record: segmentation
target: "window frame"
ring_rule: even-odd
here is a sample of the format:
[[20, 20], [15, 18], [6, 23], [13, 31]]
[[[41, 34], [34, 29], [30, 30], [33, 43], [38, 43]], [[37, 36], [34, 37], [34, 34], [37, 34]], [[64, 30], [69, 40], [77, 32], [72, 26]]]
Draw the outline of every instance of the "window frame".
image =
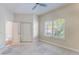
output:
[[[48, 37], [52, 37], [58, 39], [64, 39], [65, 37], [65, 19], [64, 18], [58, 18], [60, 19], [53, 20], [46, 20], [44, 23], [44, 36]], [[63, 37], [59, 36], [55, 36], [54, 31], [55, 33], [54, 26], [55, 24], [53, 23], [57, 20], [61, 20], [62, 19], [64, 20], [63, 29], [64, 32]], [[45, 22], [50, 22], [51, 21], [52, 23], [52, 31], [51, 29], [52, 33], [51, 35], [46, 34], [45, 31], [46, 33]], [[48, 29], [47, 28], [47, 30], [48, 30]], [[60, 35], [60, 34], [59, 33], [59, 35]]]

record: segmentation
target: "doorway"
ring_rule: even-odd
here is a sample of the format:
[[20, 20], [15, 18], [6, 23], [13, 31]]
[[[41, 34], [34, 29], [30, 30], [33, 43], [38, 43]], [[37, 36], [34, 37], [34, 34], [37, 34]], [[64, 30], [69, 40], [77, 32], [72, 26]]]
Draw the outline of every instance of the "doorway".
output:
[[20, 42], [32, 42], [32, 23], [28, 22], [21, 22], [20, 25]]

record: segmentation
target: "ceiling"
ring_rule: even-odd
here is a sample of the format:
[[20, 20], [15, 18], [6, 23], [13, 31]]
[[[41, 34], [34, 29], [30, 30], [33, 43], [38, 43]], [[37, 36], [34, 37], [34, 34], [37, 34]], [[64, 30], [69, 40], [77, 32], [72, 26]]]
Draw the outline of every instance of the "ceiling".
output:
[[47, 5], [47, 7], [38, 6], [35, 10], [32, 10], [33, 6], [34, 8], [35, 3], [3, 3], [5, 4], [0, 4], [9, 10], [10, 11], [14, 13], [22, 13], [35, 14], [42, 14], [47, 12], [51, 10], [53, 10], [60, 7], [66, 5], [63, 3], [43, 3]]

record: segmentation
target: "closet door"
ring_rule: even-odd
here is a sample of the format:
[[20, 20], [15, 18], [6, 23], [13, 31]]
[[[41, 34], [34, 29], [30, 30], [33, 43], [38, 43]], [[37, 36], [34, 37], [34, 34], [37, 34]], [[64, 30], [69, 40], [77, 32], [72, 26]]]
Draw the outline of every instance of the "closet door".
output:
[[12, 33], [13, 31], [13, 39], [18, 42], [20, 43], [20, 23], [18, 22], [14, 22], [13, 25], [12, 31], [13, 29]]
[[28, 42], [32, 41], [32, 25], [33, 24], [29, 23], [25, 22], [27, 23], [22, 23], [20, 24], [20, 28], [21, 34], [20, 32], [21, 36], [20, 39], [21, 37], [21, 42]]

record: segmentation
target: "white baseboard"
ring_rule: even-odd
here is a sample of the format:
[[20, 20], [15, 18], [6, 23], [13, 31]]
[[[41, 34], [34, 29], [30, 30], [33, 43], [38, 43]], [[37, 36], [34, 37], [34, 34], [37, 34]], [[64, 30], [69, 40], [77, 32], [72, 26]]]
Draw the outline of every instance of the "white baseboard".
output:
[[65, 46], [57, 44], [57, 43], [50, 42], [45, 40], [40, 40], [40, 41], [53, 45], [63, 48], [70, 50], [77, 52], [79, 52], [79, 49], [77, 49]]

